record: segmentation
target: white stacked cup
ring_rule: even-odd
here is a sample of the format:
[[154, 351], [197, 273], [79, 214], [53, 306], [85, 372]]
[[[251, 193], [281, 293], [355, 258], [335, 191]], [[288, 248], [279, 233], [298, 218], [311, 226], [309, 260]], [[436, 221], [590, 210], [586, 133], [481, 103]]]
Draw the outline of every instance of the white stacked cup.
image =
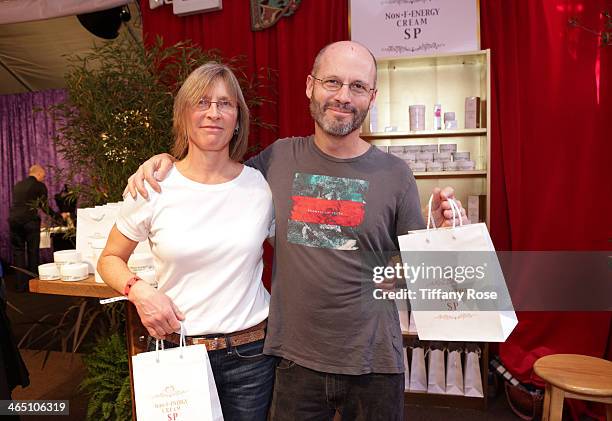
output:
[[59, 269], [56, 263], [47, 263], [38, 266], [39, 280], [59, 280], [61, 277]]
[[61, 271], [62, 266], [66, 264], [76, 263], [80, 263], [82, 261], [80, 252], [76, 250], [73, 249], [69, 250], [64, 250], [53, 252], [54, 262]]
[[81, 262], [76, 263], [69, 263], [62, 265], [60, 270], [61, 276], [62, 281], [70, 282], [79, 281], [87, 279], [89, 275], [89, 267], [87, 263]]

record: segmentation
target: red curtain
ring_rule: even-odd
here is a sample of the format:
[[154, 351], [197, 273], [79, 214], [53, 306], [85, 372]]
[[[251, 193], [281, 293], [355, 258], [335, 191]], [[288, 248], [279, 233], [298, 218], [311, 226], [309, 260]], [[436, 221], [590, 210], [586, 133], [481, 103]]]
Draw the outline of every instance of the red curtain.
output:
[[172, 6], [164, 6], [151, 11], [147, 1], [141, 1], [144, 38], [150, 43], [158, 34], [163, 37], [166, 45], [190, 39], [205, 49], [217, 49], [227, 58], [243, 56], [247, 74], [251, 75], [258, 71], [262, 76], [267, 68], [274, 71], [276, 77], [271, 86], [262, 93], [275, 102], [253, 111], [255, 115], [269, 123], [276, 125], [275, 131], [254, 128], [250, 143], [264, 147], [281, 137], [307, 135], [314, 133], [314, 126], [308, 110], [308, 104], [305, 94], [305, 82], [315, 55], [325, 44], [348, 38], [348, 9], [345, 1], [311, 0], [303, 1], [294, 15], [282, 18], [277, 24], [265, 31], [251, 32], [249, 0], [223, 2], [223, 10], [219, 11], [182, 17], [172, 15]]
[[[498, 249], [513, 250], [610, 250], [611, 224], [607, 215], [611, 206], [612, 188], [610, 165], [612, 138], [609, 131], [609, 119], [612, 115], [612, 47], [600, 47], [597, 36], [584, 30], [567, 26], [568, 18], [576, 17], [586, 27], [602, 29], [604, 25], [601, 13], [610, 3], [604, 0], [540, 0], [536, 1], [481, 1], [481, 22], [482, 48], [491, 48], [492, 54], [492, 138], [491, 233]], [[611, 313], [565, 313], [519, 312], [520, 323], [507, 342], [500, 345], [499, 353], [506, 366], [523, 381], [542, 384], [532, 373], [532, 365], [539, 357], [554, 353], [573, 353], [604, 357], [609, 350]], [[574, 402], [571, 406], [574, 417], [586, 409]]]
[[498, 248], [518, 250], [610, 250], [611, 224], [604, 215], [611, 204], [612, 188], [609, 165], [612, 154], [612, 136], [604, 118], [612, 116], [612, 46], [600, 48], [598, 37], [582, 29], [570, 28], [567, 23], [570, 17], [576, 17], [586, 27], [602, 29], [605, 23], [600, 15], [611, 4], [605, 0], [540, 0], [536, 1], [481, 1], [481, 21], [482, 47], [492, 49], [492, 74], [493, 108], [492, 117], [493, 143], [492, 160], [493, 180], [491, 229]]
[[[491, 234], [499, 250], [609, 250], [611, 233], [610, 211], [612, 192], [610, 165], [612, 138], [604, 122], [612, 116], [612, 47], [600, 47], [596, 36], [584, 30], [567, 27], [568, 18], [576, 16], [583, 25], [593, 28], [604, 28], [600, 12], [606, 8], [606, 0], [551, 0], [523, 1], [481, 0], [481, 45], [492, 50], [492, 81]], [[317, 51], [327, 43], [348, 38], [348, 1], [304, 0], [294, 15], [283, 19], [272, 28], [259, 32], [251, 32], [248, 1], [225, 1], [223, 11], [183, 17], [174, 16], [169, 5], [152, 11], [145, 0], [142, 4], [144, 34], [148, 37], [162, 34], [168, 45], [189, 38], [205, 48], [217, 48], [227, 57], [242, 55], [246, 56], [249, 73], [261, 68], [275, 69], [278, 77], [272, 89], [267, 91], [275, 103], [255, 112], [264, 120], [277, 125], [276, 133], [256, 129], [251, 140], [265, 146], [278, 137], [309, 134], [314, 131], [305, 96], [305, 80]], [[524, 381], [533, 381], [531, 369], [533, 362], [540, 356], [552, 353], [569, 352], [603, 357], [610, 340], [611, 313], [521, 313], [519, 325], [507, 343], [500, 346], [500, 354], [510, 370]]]

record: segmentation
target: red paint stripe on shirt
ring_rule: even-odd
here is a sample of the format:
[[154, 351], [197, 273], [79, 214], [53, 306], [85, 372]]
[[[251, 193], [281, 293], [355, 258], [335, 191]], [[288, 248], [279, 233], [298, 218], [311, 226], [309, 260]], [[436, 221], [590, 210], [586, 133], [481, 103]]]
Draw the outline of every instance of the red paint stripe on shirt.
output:
[[361, 224], [363, 220], [365, 212], [365, 206], [363, 203], [343, 200], [331, 200], [300, 196], [292, 196], [293, 204], [291, 215], [291, 220], [311, 223], [326, 224], [344, 226], [357, 226]]

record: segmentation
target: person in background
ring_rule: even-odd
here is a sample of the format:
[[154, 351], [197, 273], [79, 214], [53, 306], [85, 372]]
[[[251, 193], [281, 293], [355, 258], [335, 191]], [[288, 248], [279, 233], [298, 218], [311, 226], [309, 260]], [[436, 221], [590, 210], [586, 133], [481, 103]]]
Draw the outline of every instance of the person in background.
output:
[[[39, 253], [41, 220], [38, 214], [39, 208], [53, 217], [58, 217], [57, 213], [50, 209], [47, 204], [47, 188], [43, 182], [46, 175], [45, 171], [41, 165], [35, 164], [30, 167], [28, 177], [18, 182], [13, 188], [12, 201], [9, 213], [10, 240], [13, 253], [13, 265], [19, 268], [25, 269], [33, 274], [37, 274], [39, 262]], [[17, 292], [25, 292], [28, 288], [28, 275], [18, 271], [16, 288]], [[62, 218], [66, 218], [68, 213], [61, 213]]]
[[[225, 420], [266, 421], [272, 392], [276, 359], [262, 354], [269, 306], [269, 296], [261, 280], [263, 265], [263, 241], [273, 235], [273, 204], [269, 186], [260, 172], [239, 162], [248, 146], [249, 112], [237, 79], [228, 67], [215, 63], [208, 63], [198, 68], [186, 79], [175, 98], [173, 124], [175, 139], [173, 153], [177, 160], [163, 184], [172, 193], [161, 195], [150, 189], [149, 200], [127, 196], [98, 263], [98, 271], [106, 283], [127, 297], [135, 305], [141, 320], [152, 338], [165, 339], [168, 348], [179, 343], [180, 320], [185, 328], [187, 345], [206, 344]], [[128, 269], [127, 262], [137, 243], [146, 239], [150, 241], [158, 283], [158, 290], [146, 283]]]
[[70, 223], [74, 221], [76, 217], [77, 204], [73, 197], [72, 198], [67, 184], [64, 184], [63, 190], [56, 194], [55, 194], [54, 198], [59, 211], [63, 214], [69, 214], [69, 218], [66, 219], [67, 223]]

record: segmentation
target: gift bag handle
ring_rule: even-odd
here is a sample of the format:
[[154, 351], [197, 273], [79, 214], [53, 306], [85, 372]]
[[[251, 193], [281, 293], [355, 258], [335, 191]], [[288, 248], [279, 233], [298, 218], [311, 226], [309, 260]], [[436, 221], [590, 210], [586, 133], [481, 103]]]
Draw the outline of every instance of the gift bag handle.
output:
[[428, 204], [428, 213], [427, 226], [427, 230], [430, 230], [430, 224], [433, 229], [434, 229], [438, 228], [435, 225], [435, 221], [433, 217], [432, 210], [432, 208], [433, 194], [432, 194], [429, 199]]
[[455, 200], [449, 198], [448, 200], [451, 206], [451, 207], [453, 214], [453, 228], [455, 228], [456, 221], [456, 217], [459, 221], [459, 226], [463, 226], [463, 220], [462, 222], [461, 212]]
[[[447, 199], [451, 206], [451, 210], [453, 215], [453, 228], [457, 227], [456, 226], [456, 218], [458, 217], [460, 226], [463, 226], [463, 223], [460, 210], [455, 200], [451, 198]], [[434, 229], [438, 229], [435, 225], [435, 220], [433, 216], [432, 210], [433, 194], [429, 197], [428, 205], [428, 209], [427, 230], [430, 230], [430, 225]]]
[[478, 347], [474, 350], [473, 351], [466, 348], [465, 347], [464, 353], [465, 351], [466, 356], [470, 353], [474, 352], [479, 360], [481, 358], [482, 352], [480, 348]]
[[456, 349], [451, 349], [447, 347], [447, 348], [444, 349], [445, 353], [448, 355], [453, 352], [457, 352], [460, 356], [465, 351], [460, 348]]
[[183, 350], [185, 346], [186, 348], [186, 342], [184, 325], [182, 321], [179, 321], [180, 327], [180, 333], [179, 348], [181, 348], [181, 359], [183, 355]]
[[[185, 332], [184, 325], [182, 321], [179, 321], [180, 327], [180, 337], [179, 341], [180, 357], [182, 360], [183, 356], [183, 350], [186, 345]], [[156, 355], [156, 362], [159, 363], [160, 347], [162, 352], [164, 349], [164, 341], [156, 338], [156, 349], [155, 347]]]
[[156, 356], [156, 362], [159, 363], [160, 347], [161, 347], [162, 352], [164, 349], [164, 341], [156, 338], [155, 346]]

